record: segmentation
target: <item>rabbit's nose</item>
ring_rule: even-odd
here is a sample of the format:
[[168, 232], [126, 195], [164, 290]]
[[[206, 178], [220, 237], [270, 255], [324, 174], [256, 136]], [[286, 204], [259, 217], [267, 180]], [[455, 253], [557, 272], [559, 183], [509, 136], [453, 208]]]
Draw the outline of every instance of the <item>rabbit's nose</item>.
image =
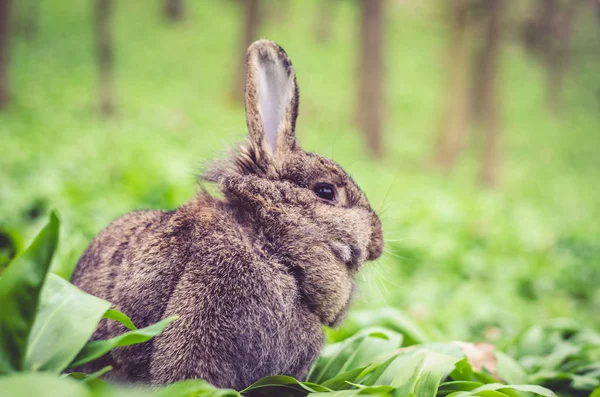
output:
[[381, 223], [378, 217], [374, 215], [372, 223], [372, 230], [370, 239], [370, 243], [368, 249], [368, 260], [374, 260], [380, 257], [382, 253], [384, 244], [383, 237], [383, 231]]

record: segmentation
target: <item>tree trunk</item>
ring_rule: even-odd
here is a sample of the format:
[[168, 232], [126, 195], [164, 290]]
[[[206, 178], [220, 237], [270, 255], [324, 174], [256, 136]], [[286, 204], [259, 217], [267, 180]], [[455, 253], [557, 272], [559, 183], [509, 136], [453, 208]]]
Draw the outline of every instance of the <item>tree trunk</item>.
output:
[[240, 55], [234, 78], [234, 85], [232, 93], [232, 97], [235, 101], [244, 104], [245, 74], [245, 55], [248, 48], [258, 37], [258, 30], [260, 22], [260, 7], [259, 0], [240, 0], [244, 6], [244, 28], [241, 46], [239, 53]]
[[40, 0], [28, 0], [28, 6], [25, 12], [24, 18], [22, 19], [22, 23], [21, 28], [23, 35], [26, 39], [31, 40], [37, 35], [38, 31], [40, 8]]
[[332, 26], [332, 21], [338, 2], [337, 0], [324, 0], [319, 3], [318, 12], [315, 25], [316, 31], [316, 41], [319, 43], [325, 43], [329, 41], [331, 36]]
[[164, 7], [164, 13], [167, 18], [172, 21], [181, 21], [184, 16], [184, 7], [183, 0], [165, 0]]
[[535, 12], [536, 15], [529, 24], [528, 36], [526, 38], [526, 43], [528, 47], [542, 64], [546, 75], [546, 85], [545, 102], [550, 113], [554, 115], [562, 112], [562, 102], [564, 81], [569, 68], [572, 26], [577, 6], [580, 4], [580, 0], [561, 1], [557, 0], [538, 0], [538, 5]]
[[383, 0], [361, 0], [362, 10], [361, 14], [362, 22], [360, 60], [360, 80], [359, 85], [357, 117], [359, 125], [365, 132], [371, 154], [379, 158], [382, 154], [382, 140], [381, 136], [382, 124], [382, 109], [383, 105], [382, 90], [383, 79], [382, 74], [382, 44]]
[[499, 56], [501, 36], [501, 22], [504, 0], [488, 0], [486, 21], [482, 43], [476, 62], [478, 81], [476, 82], [477, 86], [479, 110], [477, 116], [477, 122], [485, 136], [480, 175], [480, 182], [484, 185], [491, 187], [497, 186], [500, 178], [500, 140], [501, 136], [499, 108], [498, 82]]
[[571, 41], [573, 21], [575, 15], [576, 1], [572, 0], [562, 11], [554, 14], [550, 23], [548, 34], [549, 38], [547, 47], [544, 53], [544, 60], [547, 77], [546, 102], [548, 109], [552, 115], [562, 112], [564, 81], [569, 68]]
[[469, 127], [469, 99], [470, 95], [469, 80], [470, 71], [468, 59], [467, 32], [468, 3], [463, 0], [451, 0], [449, 4], [451, 14], [450, 23], [450, 34], [446, 57], [446, 96], [437, 143], [434, 150], [433, 161], [434, 166], [449, 170], [454, 165], [463, 146], [466, 134]]
[[95, 13], [95, 30], [96, 52], [97, 61], [99, 76], [99, 89], [98, 93], [99, 109], [103, 115], [108, 115], [113, 114], [115, 110], [114, 95], [114, 77], [113, 72], [114, 68], [114, 64], [110, 23], [114, 5], [113, 0], [96, 0]]
[[10, 0], [0, 0], [0, 109], [3, 109], [7, 105], [9, 97], [8, 76], [8, 58], [9, 36], [9, 28]]

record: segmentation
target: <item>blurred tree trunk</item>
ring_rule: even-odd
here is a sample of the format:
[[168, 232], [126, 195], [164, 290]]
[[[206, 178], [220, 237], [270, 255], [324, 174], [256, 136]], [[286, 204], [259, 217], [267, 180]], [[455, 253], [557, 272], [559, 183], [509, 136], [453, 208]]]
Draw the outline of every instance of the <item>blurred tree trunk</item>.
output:
[[234, 78], [234, 86], [232, 92], [232, 97], [236, 102], [243, 103], [244, 101], [245, 77], [245, 55], [248, 48], [252, 42], [258, 38], [258, 30], [260, 22], [260, 5], [259, 0], [239, 0], [244, 6], [244, 28], [241, 46], [239, 53], [241, 55], [238, 62]]
[[549, 110], [553, 115], [562, 112], [564, 82], [569, 68], [571, 51], [571, 43], [572, 29], [576, 6], [577, 1], [571, 0], [560, 12], [556, 12], [551, 18], [548, 29], [549, 40], [544, 52], [544, 60], [547, 77], [546, 102]]
[[379, 158], [382, 154], [382, 140], [381, 136], [382, 124], [382, 109], [383, 105], [382, 90], [383, 79], [382, 72], [383, 0], [361, 0], [361, 24], [362, 28], [361, 35], [359, 89], [356, 114], [359, 125], [366, 134], [369, 149], [372, 155]]
[[167, 18], [172, 21], [181, 21], [184, 16], [184, 7], [183, 0], [165, 0], [164, 7], [164, 13]]
[[9, 97], [8, 74], [8, 58], [9, 36], [9, 30], [10, 0], [0, 0], [0, 109], [4, 108], [8, 102]]
[[39, 18], [40, 0], [24, 0], [20, 3], [22, 11], [19, 14], [19, 18], [14, 22], [16, 32], [28, 40], [32, 40], [37, 35], [39, 22]]
[[99, 76], [99, 89], [98, 93], [99, 109], [103, 115], [109, 115], [115, 112], [114, 93], [114, 62], [110, 24], [114, 6], [113, 0], [96, 0], [94, 21], [95, 25], [96, 54]]
[[278, 0], [264, 3], [261, 9], [261, 14], [263, 22], [267, 20], [277, 26], [283, 25], [288, 21], [291, 7], [290, 0]]
[[526, 46], [541, 63], [546, 74], [546, 93], [545, 98], [547, 107], [551, 114], [556, 114], [562, 112], [562, 103], [564, 82], [569, 68], [570, 61], [572, 28], [576, 11], [578, 5], [583, 4], [580, 0], [538, 0], [538, 4], [533, 18], [526, 22], [525, 42]]
[[464, 0], [452, 0], [447, 3], [451, 14], [450, 21], [449, 40], [446, 52], [446, 95], [437, 143], [434, 150], [433, 161], [434, 166], [444, 169], [449, 169], [454, 165], [463, 146], [466, 134], [469, 127], [469, 112], [470, 98], [469, 78], [470, 74], [469, 61], [469, 53], [467, 43], [467, 35], [469, 3]]
[[338, 5], [338, 0], [324, 0], [319, 3], [318, 12], [315, 25], [316, 31], [316, 41], [319, 43], [324, 43], [330, 41], [331, 34], [332, 28], [332, 22], [333, 16]]
[[501, 133], [499, 107], [498, 78], [500, 47], [502, 31], [501, 26], [504, 0], [487, 0], [486, 8], [485, 24], [481, 46], [475, 60], [476, 74], [476, 88], [474, 100], [476, 105], [475, 120], [478, 126], [484, 133], [484, 144], [479, 181], [484, 185], [491, 187], [498, 186], [500, 178], [500, 163], [501, 159], [500, 146]]

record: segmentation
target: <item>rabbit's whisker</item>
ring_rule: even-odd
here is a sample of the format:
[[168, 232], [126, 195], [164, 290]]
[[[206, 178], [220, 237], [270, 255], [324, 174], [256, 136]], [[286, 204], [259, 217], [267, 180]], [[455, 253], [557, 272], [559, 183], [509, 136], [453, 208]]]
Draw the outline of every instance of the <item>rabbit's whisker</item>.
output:
[[408, 258], [398, 255], [388, 250], [384, 249], [384, 251], [385, 253], [394, 257], [399, 258], [397, 259], [407, 260]]
[[384, 206], [388, 196], [390, 192], [392, 187], [394, 184], [398, 176], [400, 171], [397, 171], [392, 181], [392, 182], [388, 188], [385, 195], [382, 203], [382, 207]]

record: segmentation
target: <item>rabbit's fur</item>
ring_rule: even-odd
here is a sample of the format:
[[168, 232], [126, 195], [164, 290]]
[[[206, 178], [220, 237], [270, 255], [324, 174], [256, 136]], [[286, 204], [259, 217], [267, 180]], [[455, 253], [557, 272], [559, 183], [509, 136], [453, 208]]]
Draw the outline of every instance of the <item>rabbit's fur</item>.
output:
[[[228, 159], [215, 162], [203, 176], [205, 180], [216, 182], [225, 196], [219, 200], [204, 192], [175, 211], [139, 211], [127, 214], [114, 222], [98, 235], [81, 258], [73, 277], [73, 283], [88, 292], [112, 302], [116, 308], [130, 315], [137, 327], [147, 326], [173, 314], [180, 318], [150, 342], [114, 350], [93, 366], [110, 364], [115, 367], [108, 375], [114, 379], [155, 383], [166, 383], [189, 378], [202, 378], [217, 386], [240, 389], [265, 376], [283, 374], [303, 379], [323, 344], [322, 324], [335, 325], [341, 321], [348, 307], [353, 291], [353, 277], [363, 262], [380, 256], [383, 246], [381, 223], [362, 192], [342, 168], [327, 158], [303, 151], [297, 144], [294, 131], [299, 97], [292, 65], [284, 50], [273, 42], [262, 40], [254, 43], [248, 50], [245, 106], [249, 133], [247, 141], [233, 152]], [[126, 331], [120, 323], [103, 320], [94, 337], [105, 339]], [[325, 182], [336, 187], [336, 197], [332, 202], [318, 197], [314, 190], [316, 184]]]

